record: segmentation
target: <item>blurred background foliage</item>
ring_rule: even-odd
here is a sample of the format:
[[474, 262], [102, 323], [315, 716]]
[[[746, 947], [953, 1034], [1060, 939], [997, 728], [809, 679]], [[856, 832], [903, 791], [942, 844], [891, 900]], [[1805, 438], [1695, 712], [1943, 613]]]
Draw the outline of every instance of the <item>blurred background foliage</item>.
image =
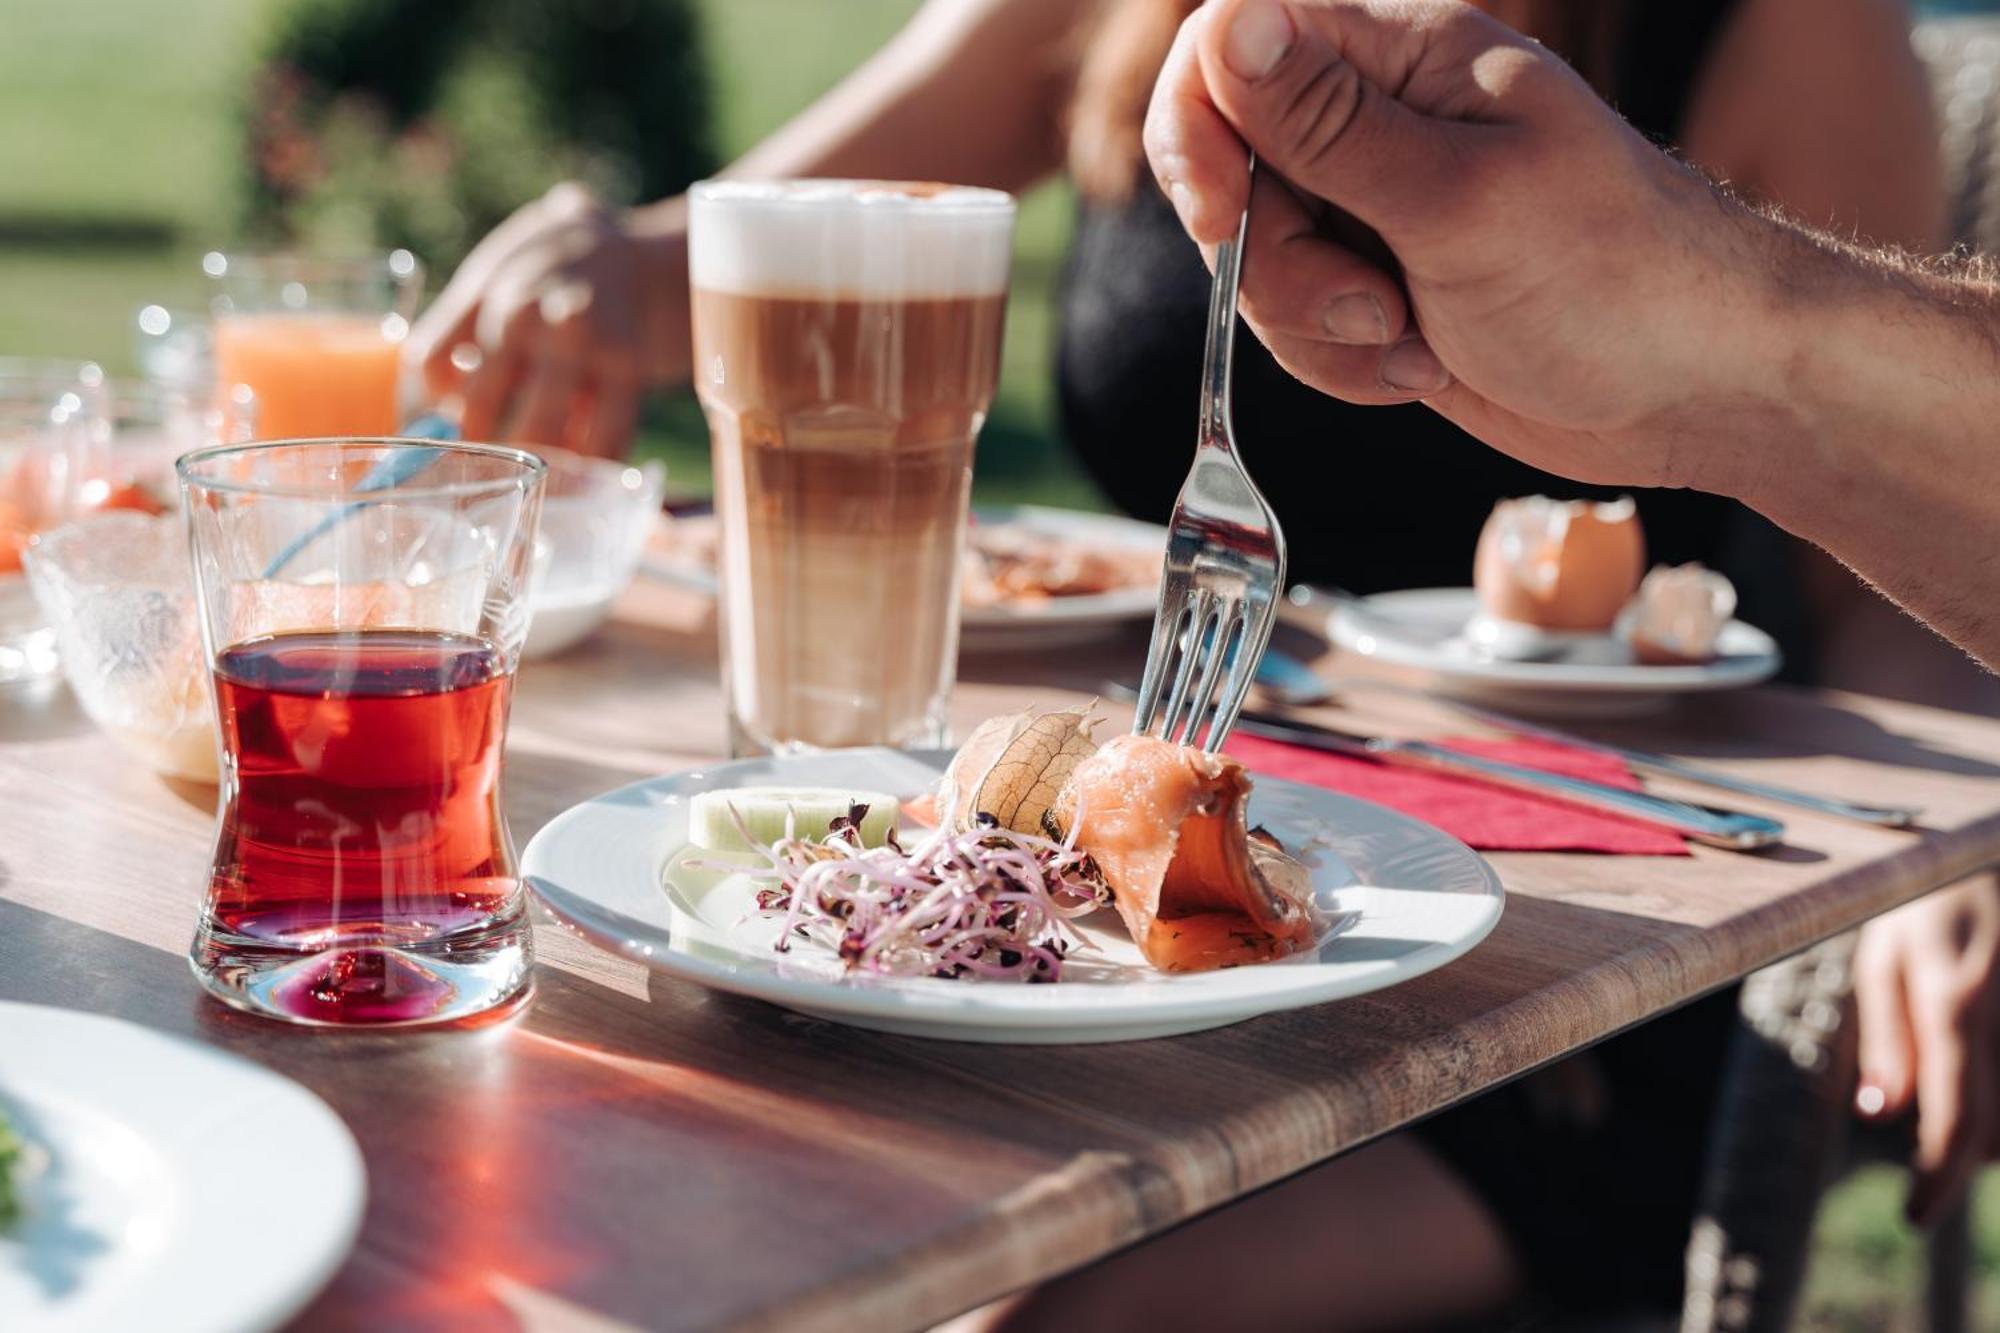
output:
[[[89, 4], [12, 6], [0, 57], [0, 279], [0, 350], [97, 358], [118, 374], [133, 369], [133, 312], [147, 301], [183, 307], [200, 301], [198, 255], [212, 247], [294, 241], [335, 248], [404, 243], [428, 263], [434, 288], [490, 225], [558, 179], [585, 178], [612, 199], [658, 198], [726, 160], [815, 99], [897, 29], [917, 0], [174, 0], [89, 0]], [[1052, 417], [1052, 301], [1072, 209], [1065, 189], [1052, 185], [1023, 200], [1002, 385], [980, 448], [977, 484], [980, 498], [1100, 506], [1096, 492], [1059, 446]], [[690, 396], [656, 402], [645, 421], [640, 451], [667, 459], [674, 488], [699, 493], [709, 484], [704, 426]]]
[[[93, 357], [120, 374], [134, 369], [133, 314], [145, 302], [187, 306], [199, 300], [198, 255], [219, 245], [292, 239], [323, 245], [407, 244], [431, 264], [433, 286], [490, 224], [558, 178], [586, 178], [612, 198], [642, 199], [677, 189], [800, 110], [879, 45], [917, 6], [914, 0], [86, 0], [8, 6], [0, 59], [0, 354]], [[1099, 500], [1057, 443], [1051, 404], [1052, 297], [1069, 234], [1072, 200], [1054, 184], [1023, 200], [1002, 389], [979, 452], [980, 496], [1093, 506]], [[1824, 1212], [1805, 1329], [1818, 1333], [1914, 1329], [1918, 1246], [1900, 1219], [1901, 1172], [1872, 1167], [1835, 1190]], [[649, 415], [642, 449], [666, 457], [679, 489], [706, 488], [706, 445], [698, 412], [685, 397], [662, 402]], [[1977, 1208], [1983, 1329], [2000, 1325], [2000, 1182], [1989, 1176]], [[2000, 9], [2000, 0], [1937, 0], [1932, 10]]]
[[557, 178], [583, 180], [608, 202], [629, 203], [679, 192], [716, 166], [705, 65], [696, 36], [696, 13], [687, 0], [426, 0], [304, 0], [278, 12], [262, 58], [248, 80], [242, 121], [243, 233], [255, 241], [332, 249], [401, 244], [447, 273], [482, 235]]

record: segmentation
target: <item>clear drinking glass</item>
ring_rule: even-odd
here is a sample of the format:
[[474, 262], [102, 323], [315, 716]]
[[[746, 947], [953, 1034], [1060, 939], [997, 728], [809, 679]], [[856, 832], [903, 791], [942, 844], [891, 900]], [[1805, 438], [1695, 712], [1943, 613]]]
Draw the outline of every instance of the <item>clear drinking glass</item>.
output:
[[526, 993], [530, 939], [502, 802], [501, 765], [512, 679], [528, 623], [527, 589], [545, 468], [537, 457], [514, 449], [393, 439], [286, 441], [197, 451], [178, 464], [192, 544], [204, 650], [210, 666], [222, 750], [218, 831], [207, 896], [190, 957], [210, 992], [240, 1008], [299, 1023], [405, 1025], [465, 1018]]
[[145, 498], [165, 501], [162, 508], [178, 508], [173, 466], [178, 457], [199, 448], [222, 444], [245, 443], [256, 438], [254, 399], [245, 385], [218, 402], [211, 387], [188, 388], [149, 380], [113, 379], [107, 386], [111, 419], [110, 446], [103, 470], [83, 483], [83, 509], [136, 506], [119, 504], [119, 497], [138, 490]]
[[942, 746], [958, 635], [958, 587], [973, 451], [998, 375], [1015, 203], [1005, 193], [963, 187], [847, 181], [707, 182], [691, 191], [690, 253], [696, 386], [711, 430], [719, 530], [723, 669], [732, 753], [859, 745]]
[[414, 397], [401, 372], [400, 349], [422, 293], [423, 268], [408, 250], [336, 259], [290, 254], [244, 255], [210, 251], [201, 262], [211, 282], [212, 348], [216, 382], [222, 393], [242, 383], [256, 395], [258, 436], [267, 439], [346, 435], [389, 436], [406, 420]]
[[66, 521], [78, 509], [83, 485], [101, 462], [109, 441], [109, 413], [103, 371], [93, 363], [0, 359], [0, 686], [42, 679], [57, 670], [55, 643], [22, 572], [23, 551], [34, 535]]

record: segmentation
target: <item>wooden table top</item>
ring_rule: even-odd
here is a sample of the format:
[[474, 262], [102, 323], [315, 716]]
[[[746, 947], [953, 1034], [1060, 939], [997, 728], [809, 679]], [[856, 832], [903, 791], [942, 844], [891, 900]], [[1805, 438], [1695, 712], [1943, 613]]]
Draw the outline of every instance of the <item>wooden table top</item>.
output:
[[[368, 1160], [369, 1202], [358, 1249], [300, 1321], [305, 1328], [378, 1327], [918, 1327], [1106, 1253], [1549, 1061], [2000, 858], [2000, 722], [1853, 697], [1768, 689], [1695, 701], [1666, 718], [1607, 731], [1762, 777], [1860, 799], [1919, 804], [1930, 813], [1922, 831], [1881, 831], [1787, 810], [1791, 844], [1755, 857], [1698, 849], [1692, 858], [1494, 855], [1511, 899], [1495, 933], [1463, 960], [1393, 991], [1162, 1042], [1063, 1048], [947, 1044], [849, 1029], [658, 977], [544, 927], [536, 1002], [521, 1016], [471, 1030], [386, 1035], [292, 1031], [203, 1000], [184, 963], [209, 847], [212, 792], [171, 786], [121, 758], [66, 699], [0, 702], [0, 997], [116, 1015], [232, 1049], [309, 1085], [346, 1117]], [[626, 596], [619, 620], [587, 646], [522, 672], [511, 738], [507, 793], [518, 843], [566, 806], [610, 786], [714, 757], [723, 743], [712, 625], [686, 595], [640, 586]], [[1142, 634], [1097, 651], [967, 660], [955, 707], [960, 728], [999, 711], [1090, 696], [1107, 675], [1136, 675]], [[1443, 731], [1450, 725], [1371, 698], [1363, 724]], [[282, 1164], [229, 1162], [230, 1177], [265, 1199], [282, 1187]]]

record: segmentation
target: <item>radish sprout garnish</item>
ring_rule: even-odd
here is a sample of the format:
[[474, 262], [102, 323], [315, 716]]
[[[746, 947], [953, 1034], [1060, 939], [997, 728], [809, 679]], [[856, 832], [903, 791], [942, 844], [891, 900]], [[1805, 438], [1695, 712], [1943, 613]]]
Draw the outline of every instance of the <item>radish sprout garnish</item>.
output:
[[1074, 848], [1073, 837], [1062, 841], [1003, 829], [983, 814], [963, 833], [939, 828], [906, 851], [891, 833], [887, 847], [861, 848], [858, 829], [868, 807], [858, 805], [834, 820], [822, 839], [800, 838], [792, 828], [774, 844], [753, 844], [779, 883], [756, 893], [759, 913], [784, 918], [775, 949], [784, 953], [796, 938], [812, 939], [832, 949], [849, 971], [882, 975], [1048, 982], [1059, 979], [1064, 957], [1076, 941], [1067, 923], [1109, 902], [1110, 894], [1090, 857]]

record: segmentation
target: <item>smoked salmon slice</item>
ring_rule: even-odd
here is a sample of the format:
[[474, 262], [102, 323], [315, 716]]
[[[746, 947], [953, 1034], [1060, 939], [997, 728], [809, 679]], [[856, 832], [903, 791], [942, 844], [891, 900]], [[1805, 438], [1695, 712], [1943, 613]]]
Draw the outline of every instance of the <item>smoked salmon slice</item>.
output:
[[1146, 960], [1165, 972], [1191, 972], [1265, 961], [1309, 948], [1316, 939], [1304, 869], [1278, 851], [1252, 844], [1245, 814], [1251, 782], [1240, 762], [1137, 734], [1116, 737], [1075, 766], [1054, 813], [1065, 830], [1074, 823], [1075, 844], [1093, 858], [1112, 893], [1115, 907]]

